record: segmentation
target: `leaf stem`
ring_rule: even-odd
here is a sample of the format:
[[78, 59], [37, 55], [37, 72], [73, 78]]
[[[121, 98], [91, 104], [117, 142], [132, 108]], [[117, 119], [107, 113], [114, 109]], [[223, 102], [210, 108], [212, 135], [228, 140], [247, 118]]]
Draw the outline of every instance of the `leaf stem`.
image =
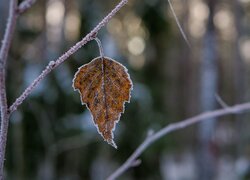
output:
[[104, 53], [102, 45], [100, 39], [96, 37], [94, 40], [97, 42], [100, 54], [100, 56], [103, 60], [104, 56]]

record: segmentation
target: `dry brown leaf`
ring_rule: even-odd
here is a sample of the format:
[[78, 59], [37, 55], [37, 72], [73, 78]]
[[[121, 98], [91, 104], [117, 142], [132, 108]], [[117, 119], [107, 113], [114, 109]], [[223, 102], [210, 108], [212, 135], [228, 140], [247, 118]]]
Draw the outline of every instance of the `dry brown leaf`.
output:
[[94, 122], [97, 127], [98, 131], [107, 142], [116, 148], [116, 145], [113, 140], [113, 131], [115, 127], [115, 124], [119, 121], [121, 113], [125, 112], [124, 111], [124, 103], [130, 101], [130, 94], [132, 87], [132, 83], [125, 67], [119, 63], [107, 57], [98, 57], [93, 60], [89, 63], [79, 68], [74, 77], [73, 82], [73, 86], [74, 90], [78, 90], [80, 94], [81, 98], [82, 104], [86, 104], [87, 108], [90, 110]]

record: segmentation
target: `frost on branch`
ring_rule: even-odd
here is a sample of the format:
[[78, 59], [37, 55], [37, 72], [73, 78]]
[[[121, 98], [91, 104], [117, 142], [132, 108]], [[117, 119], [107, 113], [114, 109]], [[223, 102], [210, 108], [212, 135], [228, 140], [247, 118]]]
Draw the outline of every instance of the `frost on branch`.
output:
[[80, 94], [81, 98], [82, 104], [86, 104], [87, 108], [90, 110], [94, 122], [97, 127], [98, 131], [107, 142], [116, 148], [116, 145], [113, 140], [113, 131], [115, 128], [115, 124], [119, 121], [121, 113], [125, 112], [124, 111], [124, 103], [130, 101], [130, 94], [132, 87], [132, 83], [125, 67], [119, 63], [107, 57], [98, 57], [93, 60], [89, 63], [80, 67], [78, 71], [77, 71], [73, 80], [73, 86], [74, 90], [78, 90]]

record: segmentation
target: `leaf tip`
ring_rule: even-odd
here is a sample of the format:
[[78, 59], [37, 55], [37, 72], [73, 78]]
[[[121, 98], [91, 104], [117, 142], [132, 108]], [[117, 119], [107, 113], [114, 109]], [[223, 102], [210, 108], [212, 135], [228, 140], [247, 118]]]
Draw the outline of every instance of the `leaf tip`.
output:
[[116, 149], [117, 149], [117, 145], [116, 144], [113, 140], [114, 139], [108, 139], [110, 140], [106, 140], [108, 144], [109, 144], [115, 148]]

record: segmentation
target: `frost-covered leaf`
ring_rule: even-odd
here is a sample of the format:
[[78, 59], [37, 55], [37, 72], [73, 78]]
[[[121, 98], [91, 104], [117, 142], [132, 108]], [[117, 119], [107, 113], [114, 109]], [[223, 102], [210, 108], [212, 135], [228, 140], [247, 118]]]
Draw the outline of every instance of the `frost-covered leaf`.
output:
[[115, 127], [115, 124], [119, 121], [121, 113], [125, 112], [124, 111], [124, 103], [129, 102], [130, 98], [130, 94], [132, 87], [132, 83], [125, 67], [119, 63], [107, 57], [98, 57], [93, 60], [89, 63], [80, 67], [78, 71], [77, 71], [73, 80], [73, 88], [79, 91], [81, 98], [82, 104], [86, 104], [92, 115], [94, 123], [97, 127], [98, 131], [107, 142], [116, 148], [116, 146], [113, 140], [113, 131]]

